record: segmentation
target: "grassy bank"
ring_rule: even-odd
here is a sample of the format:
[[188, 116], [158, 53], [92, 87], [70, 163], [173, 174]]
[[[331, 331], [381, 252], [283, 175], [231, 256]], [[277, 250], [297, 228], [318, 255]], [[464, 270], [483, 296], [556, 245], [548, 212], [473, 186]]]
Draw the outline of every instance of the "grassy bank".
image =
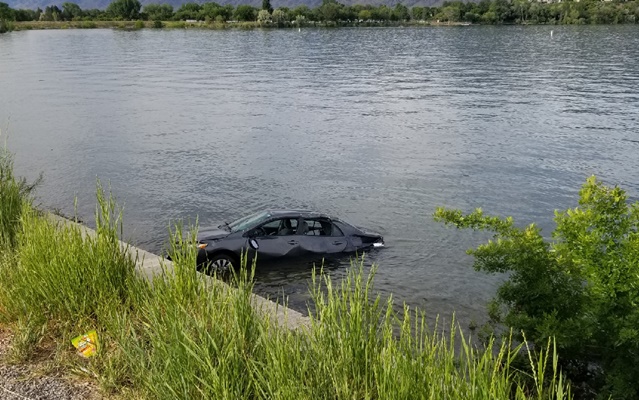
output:
[[[346, 279], [336, 285], [322, 273], [313, 276], [312, 292], [314, 304], [310, 326], [294, 331], [279, 326], [274, 319], [253, 309], [251, 268], [241, 268], [230, 287], [215, 279], [202, 278], [194, 269], [195, 255], [190, 241], [183, 242], [180, 226], [172, 230], [174, 267], [152, 285], [135, 273], [135, 263], [117, 241], [122, 218], [115, 202], [98, 187], [96, 215], [97, 236], [84, 235], [76, 224], [60, 226], [31, 207], [28, 194], [13, 177], [9, 153], [0, 153], [0, 199], [17, 199], [10, 203], [0, 202], [2, 241], [0, 260], [0, 323], [14, 331], [12, 360], [23, 362], [36, 356], [49, 357], [57, 368], [82, 373], [98, 381], [106, 392], [123, 394], [127, 397], [168, 399], [217, 398], [239, 399], [250, 398], [297, 399], [301, 398], [366, 399], [413, 398], [524, 399], [571, 398], [557, 369], [557, 356], [551, 346], [531, 353], [526, 369], [520, 370], [512, 364], [526, 350], [509, 343], [478, 349], [453, 326], [445, 337], [426, 327], [424, 316], [405, 307], [402, 316], [393, 312], [392, 300], [384, 303], [373, 292], [373, 274], [365, 276], [359, 263], [354, 263]], [[78, 358], [70, 344], [71, 337], [96, 328], [102, 344], [96, 357], [87, 359]]]
[[19, 22], [14, 22], [12, 27], [14, 31], [29, 30], [64, 29], [113, 29], [134, 30], [146, 27], [152, 27], [152, 22], [141, 22], [141, 26], [137, 21], [23, 21]]

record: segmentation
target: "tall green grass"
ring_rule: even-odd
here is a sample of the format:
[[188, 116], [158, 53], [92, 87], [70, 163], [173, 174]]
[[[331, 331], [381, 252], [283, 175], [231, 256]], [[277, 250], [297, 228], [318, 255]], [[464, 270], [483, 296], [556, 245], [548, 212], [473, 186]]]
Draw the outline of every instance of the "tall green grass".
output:
[[[67, 340], [94, 327], [99, 327], [110, 318], [112, 310], [119, 310], [129, 304], [129, 286], [134, 278], [135, 263], [122, 247], [117, 236], [118, 215], [114, 215], [115, 205], [112, 198], [105, 199], [100, 187], [98, 193], [99, 207], [96, 212], [97, 236], [85, 235], [80, 226], [72, 223], [61, 224], [35, 210], [27, 203], [23, 204], [12, 257], [6, 257], [0, 268], [0, 320], [6, 322], [17, 321], [30, 331], [35, 330], [40, 332], [41, 336], [38, 340], [29, 332], [22, 336], [36, 342], [47, 336]], [[19, 343], [26, 350], [17, 358], [28, 358], [30, 347], [33, 352], [35, 347]]]
[[[395, 315], [392, 300], [382, 303], [379, 297], [373, 295], [373, 272], [365, 277], [362, 260], [354, 263], [346, 278], [335, 288], [329, 276], [320, 273], [314, 277], [312, 295], [315, 304], [310, 326], [290, 330], [277, 324], [275, 319], [257, 312], [252, 305], [252, 269], [244, 267], [234, 278], [233, 288], [199, 275], [192, 268], [196, 256], [187, 245], [173, 249], [175, 270], [150, 286], [144, 286], [138, 307], [143, 311], [118, 342], [126, 359], [131, 380], [140, 391], [150, 398], [165, 399], [217, 398], [240, 399], [248, 398], [281, 399], [317, 398], [346, 399], [360, 398], [379, 399], [393, 398], [544, 399], [571, 398], [556, 363], [557, 355], [553, 348], [541, 349], [537, 354], [522, 352], [522, 347], [507, 343], [497, 346], [492, 341], [485, 350], [475, 347], [453, 323], [449, 334], [443, 335], [427, 327], [423, 314], [405, 308], [403, 315]], [[531, 358], [527, 374], [518, 370], [512, 361], [529, 353]], [[173, 237], [179, 241], [182, 235], [177, 234]]]
[[[293, 330], [280, 326], [274, 317], [254, 308], [252, 267], [244, 265], [234, 276], [230, 286], [195, 272], [194, 234], [184, 239], [179, 225], [171, 231], [173, 264], [164, 266], [164, 275], [150, 282], [134, 273], [135, 262], [118, 240], [122, 216], [113, 199], [98, 188], [98, 206], [96, 212], [96, 235], [87, 235], [75, 224], [59, 224], [33, 210], [27, 201], [19, 202], [11, 222], [1, 226], [4, 236], [13, 229], [14, 243], [0, 260], [0, 321], [13, 327], [17, 340], [13, 345], [18, 359], [26, 359], [43, 347], [43, 339], [56, 343], [53, 360], [97, 379], [106, 390], [138, 398], [165, 399], [219, 398], [224, 399], [397, 399], [401, 398], [528, 399], [559, 399], [572, 398], [557, 366], [557, 355], [553, 347], [524, 351], [521, 345], [490, 343], [485, 349], [474, 346], [454, 324], [446, 335], [426, 326], [424, 315], [405, 306], [403, 314], [395, 314], [392, 299], [384, 302], [373, 292], [374, 272], [364, 275], [362, 261], [354, 261], [346, 278], [337, 284], [321, 271], [313, 275], [310, 325]], [[90, 329], [97, 329], [101, 342], [97, 358], [86, 360], [75, 356], [69, 339]], [[1, 188], [1, 196], [16, 196], [13, 175]], [[514, 361], [530, 355], [527, 369], [516, 369]]]
[[[14, 246], [19, 225], [19, 221], [23, 206], [30, 206], [32, 202], [31, 197], [31, 193], [35, 187], [39, 182], [39, 180], [29, 185], [25, 179], [19, 179], [14, 176], [13, 169], [13, 156], [8, 150], [5, 142], [0, 148], [0, 247]], [[2, 130], [0, 130], [0, 139], [2, 139]]]
[[[260, 338], [265, 322], [252, 306], [252, 283], [246, 268], [235, 279], [235, 287], [231, 288], [218, 281], [203, 276], [195, 272], [195, 252], [191, 250], [195, 246], [177, 246], [172, 252], [174, 271], [167, 272], [165, 280], [154, 281], [153, 286], [147, 286], [140, 296], [139, 309], [145, 311], [140, 314], [136, 324], [134, 339], [121, 343], [135, 376], [136, 385], [151, 398], [164, 399], [223, 398], [235, 399], [254, 398], [256, 393], [256, 385], [249, 368], [255, 357], [260, 358], [269, 350], [263, 348]], [[182, 236], [177, 230], [174, 237], [178, 242]]]
[[[316, 310], [312, 316], [310, 329], [302, 334], [277, 329], [264, 336], [265, 348], [269, 349], [267, 363], [253, 365], [256, 376], [261, 383], [261, 398], [335, 398], [339, 399], [372, 398], [486, 399], [571, 398], [555, 365], [549, 365], [548, 359], [557, 360], [557, 353], [544, 350], [533, 358], [544, 360], [528, 378], [511, 365], [521, 352], [521, 346], [504, 343], [496, 348], [494, 342], [480, 350], [470, 342], [453, 321], [449, 335], [439, 334], [437, 328], [429, 329], [423, 314], [405, 307], [402, 316], [394, 313], [392, 299], [382, 304], [379, 296], [373, 296], [373, 271], [365, 278], [362, 262], [353, 265], [347, 276], [336, 289], [327, 275], [314, 278], [313, 298]], [[547, 384], [527, 385], [536, 379]], [[550, 374], [552, 381], [544, 380], [543, 374]]]

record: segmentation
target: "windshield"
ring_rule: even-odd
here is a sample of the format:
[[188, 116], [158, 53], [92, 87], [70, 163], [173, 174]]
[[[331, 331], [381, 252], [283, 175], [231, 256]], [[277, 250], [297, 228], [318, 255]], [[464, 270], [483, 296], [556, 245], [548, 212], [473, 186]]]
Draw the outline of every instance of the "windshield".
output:
[[269, 212], [261, 211], [256, 213], [246, 216], [228, 224], [229, 229], [232, 233], [245, 230], [251, 228], [270, 217], [271, 215]]

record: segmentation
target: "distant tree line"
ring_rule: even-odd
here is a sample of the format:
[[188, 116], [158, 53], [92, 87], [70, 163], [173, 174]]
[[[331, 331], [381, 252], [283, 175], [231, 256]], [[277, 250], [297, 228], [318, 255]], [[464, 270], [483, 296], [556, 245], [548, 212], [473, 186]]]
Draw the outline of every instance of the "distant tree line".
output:
[[611, 1], [591, 0], [552, 2], [544, 2], [525, 0], [483, 0], [477, 3], [460, 1], [446, 2], [440, 7], [407, 7], [399, 3], [392, 7], [386, 6], [358, 5], [346, 6], [335, 0], [324, 0], [319, 7], [313, 8], [303, 5], [293, 8], [281, 7], [274, 10], [269, 0], [263, 0], [261, 9], [246, 5], [232, 6], [209, 2], [201, 4], [193, 2], [186, 3], [175, 10], [170, 4], [147, 4], [143, 8], [138, 0], [115, 0], [104, 10], [96, 9], [82, 10], [77, 4], [69, 2], [62, 3], [61, 8], [56, 5], [49, 6], [44, 9], [12, 9], [5, 3], [0, 2], [0, 21], [68, 21], [138, 20], [161, 21], [182, 21], [191, 20], [224, 23], [231, 21], [252, 21], [274, 26], [303, 25], [316, 22], [339, 25], [386, 23], [398, 23], [414, 21], [449, 23], [498, 24], [614, 24], [639, 22], [639, 0], [627, 1]]

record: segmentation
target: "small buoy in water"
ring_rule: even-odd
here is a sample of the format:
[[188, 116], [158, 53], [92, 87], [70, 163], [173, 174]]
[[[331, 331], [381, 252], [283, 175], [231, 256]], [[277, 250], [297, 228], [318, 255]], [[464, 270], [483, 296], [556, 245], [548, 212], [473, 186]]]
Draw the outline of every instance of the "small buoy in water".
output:
[[301, 28], [298, 28], [298, 32], [301, 32]]
[[551, 29], [550, 36], [553, 37], [553, 32]]

